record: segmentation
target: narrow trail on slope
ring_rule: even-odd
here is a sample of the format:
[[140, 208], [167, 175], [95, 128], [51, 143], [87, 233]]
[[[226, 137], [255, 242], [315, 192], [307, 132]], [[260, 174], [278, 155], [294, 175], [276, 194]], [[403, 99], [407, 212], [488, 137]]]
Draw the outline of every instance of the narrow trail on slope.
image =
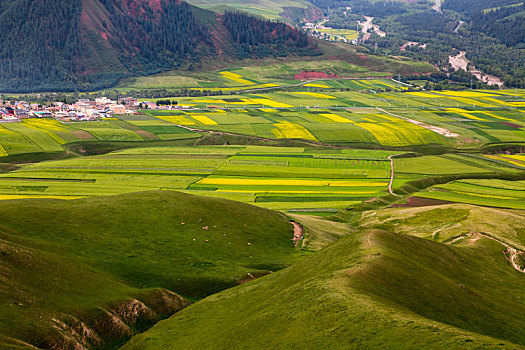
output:
[[294, 227], [294, 235], [292, 239], [293, 242], [295, 247], [298, 247], [304, 236], [304, 227], [300, 224], [294, 221], [290, 221], [290, 222]]
[[460, 236], [455, 238], [446, 244], [451, 244], [460, 240], [460, 239], [474, 235], [478, 235], [492, 240], [497, 242], [505, 247], [507, 249], [503, 253], [506, 259], [510, 262], [512, 267], [516, 270], [520, 272], [525, 274], [525, 268], [522, 268], [516, 261], [520, 254], [524, 254], [524, 252], [518, 250], [507, 243], [499, 239], [487, 234], [480, 232], [473, 232], [468, 234]]

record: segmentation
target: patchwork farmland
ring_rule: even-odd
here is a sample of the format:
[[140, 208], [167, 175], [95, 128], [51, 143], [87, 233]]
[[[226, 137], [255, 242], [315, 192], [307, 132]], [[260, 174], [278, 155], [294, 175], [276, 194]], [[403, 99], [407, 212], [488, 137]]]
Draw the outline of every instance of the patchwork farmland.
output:
[[[401, 158], [394, 161], [393, 191], [406, 183], [434, 176], [468, 174], [515, 174], [525, 167], [523, 155], [478, 153], [481, 148], [506, 143], [519, 144], [525, 142], [525, 100], [522, 92], [504, 90], [407, 92], [404, 87], [388, 93], [341, 91], [331, 86], [342, 80], [308, 83], [301, 90], [208, 97], [178, 98], [179, 104], [190, 108], [175, 110], [145, 110], [140, 115], [124, 115], [93, 122], [62, 123], [52, 119], [27, 119], [19, 123], [0, 124], [0, 155], [7, 159], [32, 154], [80, 155], [94, 145], [107, 143], [116, 148], [130, 148], [98, 156], [82, 157], [25, 165], [0, 177], [0, 199], [33, 198], [74, 198], [116, 194], [146, 190], [180, 190], [195, 194], [233, 199], [277, 210], [313, 213], [333, 213], [340, 209], [360, 205], [367, 200], [387, 195], [391, 174], [390, 156], [414, 152], [415, 158]], [[467, 179], [431, 187], [412, 197], [516, 208], [521, 197], [520, 188], [502, 188], [502, 195], [493, 199], [486, 185], [465, 185]], [[226, 146], [209, 146], [191, 147], [214, 135], [243, 136], [243, 142], [267, 142], [299, 143], [302, 147]], [[236, 84], [261, 84], [253, 78], [225, 70], [222, 76]], [[395, 81], [356, 79], [344, 84], [374, 84], [396, 88]], [[430, 151], [441, 153], [459, 149], [462, 155], [421, 156]]]

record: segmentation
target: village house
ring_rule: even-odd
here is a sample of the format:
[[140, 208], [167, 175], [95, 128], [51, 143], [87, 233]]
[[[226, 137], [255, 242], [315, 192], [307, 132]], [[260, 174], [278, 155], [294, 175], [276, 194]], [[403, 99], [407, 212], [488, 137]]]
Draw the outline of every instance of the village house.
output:
[[109, 107], [110, 111], [114, 114], [126, 114], [127, 110], [126, 111], [126, 106], [122, 105], [110, 105]]
[[14, 114], [17, 118], [24, 119], [29, 118], [30, 116], [29, 111], [25, 109], [14, 109]]

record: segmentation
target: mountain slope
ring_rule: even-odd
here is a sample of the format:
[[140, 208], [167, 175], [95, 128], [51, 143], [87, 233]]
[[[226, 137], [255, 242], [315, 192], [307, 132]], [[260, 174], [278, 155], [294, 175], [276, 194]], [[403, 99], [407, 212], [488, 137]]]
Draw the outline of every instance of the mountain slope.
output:
[[379, 230], [370, 230], [343, 238], [304, 261], [277, 273], [204, 299], [128, 342], [123, 349], [183, 348], [188, 349], [226, 349], [242, 344], [242, 348], [319, 348], [342, 349], [382, 348], [399, 349], [441, 349], [446, 348], [469, 349], [524, 348], [525, 338], [522, 333], [521, 316], [525, 310], [525, 302], [521, 297], [525, 282], [525, 276], [512, 268], [504, 258], [501, 245], [489, 239], [482, 238], [457, 247]]
[[[229, 52], [236, 58], [236, 51], [222, 45], [228, 46], [233, 33], [222, 25], [221, 16], [177, 0], [76, 0], [65, 2], [57, 0], [32, 1], [28, 0], [7, 0], [0, 7], [0, 17], [4, 30], [0, 34], [0, 90], [7, 92], [18, 91], [43, 91], [92, 90], [113, 85], [122, 77], [140, 74], [146, 75], [169, 69], [176, 69], [182, 66], [190, 67], [203, 59], [216, 58], [218, 52]], [[296, 29], [286, 26], [284, 37], [293, 39], [286, 41], [285, 49], [273, 48], [269, 43], [249, 43], [250, 47], [256, 46], [267, 55], [285, 55], [294, 53], [297, 48], [307, 49], [304, 55], [317, 50], [311, 41], [306, 42]], [[255, 30], [280, 25], [250, 18]], [[304, 41], [293, 41], [297, 37]]]
[[292, 246], [293, 227], [285, 215], [236, 202], [195, 196], [169, 191], [155, 191], [70, 201], [54, 200], [17, 200], [0, 202], [0, 342], [0, 349], [22, 342], [43, 348], [113, 348], [137, 332], [143, 331], [158, 321], [171, 315], [192, 301], [284, 267], [301, 258], [304, 254]]

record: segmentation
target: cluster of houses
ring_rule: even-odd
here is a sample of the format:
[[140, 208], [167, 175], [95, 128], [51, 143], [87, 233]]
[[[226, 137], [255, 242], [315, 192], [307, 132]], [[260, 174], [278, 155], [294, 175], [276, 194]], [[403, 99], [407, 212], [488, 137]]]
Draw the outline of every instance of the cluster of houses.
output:
[[139, 109], [163, 109], [174, 108], [171, 106], [158, 106], [152, 102], [139, 102], [137, 98], [129, 97], [121, 98], [118, 102], [104, 97], [100, 97], [92, 101], [88, 99], [82, 99], [72, 104], [68, 104], [61, 102], [55, 102], [47, 106], [20, 101], [0, 101], [0, 122], [17, 122], [27, 118], [53, 118], [65, 121], [92, 121], [117, 115], [128, 114], [137, 114]]

